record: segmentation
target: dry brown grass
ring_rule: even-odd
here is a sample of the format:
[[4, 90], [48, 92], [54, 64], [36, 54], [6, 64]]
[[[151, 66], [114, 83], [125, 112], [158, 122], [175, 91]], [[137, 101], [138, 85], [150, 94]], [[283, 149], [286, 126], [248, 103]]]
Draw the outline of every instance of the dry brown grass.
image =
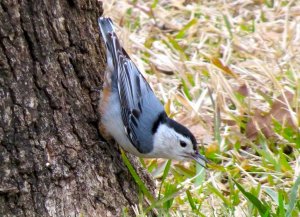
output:
[[[169, 210], [175, 216], [180, 215], [237, 216], [246, 216], [259, 215], [253, 206], [235, 186], [232, 179], [236, 180], [261, 201], [267, 201], [271, 211], [276, 213], [279, 206], [275, 196], [282, 193], [284, 198], [284, 203], [288, 204], [290, 190], [300, 173], [299, 155], [300, 141], [299, 131], [300, 111], [300, 1], [273, 1], [249, 1], [186, 1], [165, 0], [159, 1], [136, 1], [125, 0], [104, 2], [104, 15], [112, 18], [119, 27], [119, 34], [125, 48], [158, 95], [166, 105], [167, 111], [178, 120], [190, 127], [204, 145], [205, 155], [215, 163], [210, 170], [204, 172], [197, 169], [197, 173], [206, 174], [206, 179], [199, 187], [183, 171], [178, 172], [178, 164], [172, 166], [169, 182], [177, 186], [183, 183], [185, 187], [176, 198]], [[196, 204], [200, 206], [199, 213], [192, 209], [185, 192], [188, 186]], [[159, 177], [159, 169], [165, 168], [160, 163], [151, 171]], [[185, 164], [186, 170], [195, 172], [194, 165]], [[291, 216], [297, 216], [300, 211], [295, 209]], [[178, 173], [186, 178], [177, 178]], [[147, 165], [154, 165], [152, 160]]]

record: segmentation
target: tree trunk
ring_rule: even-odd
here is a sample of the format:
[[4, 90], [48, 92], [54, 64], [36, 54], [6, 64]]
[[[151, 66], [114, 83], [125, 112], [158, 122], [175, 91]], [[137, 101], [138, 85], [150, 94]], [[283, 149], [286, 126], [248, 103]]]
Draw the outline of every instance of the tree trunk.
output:
[[[1, 0], [0, 5], [0, 162], [0, 216], [81, 216], [120, 216], [125, 208], [132, 212], [130, 206], [138, 202], [138, 188], [123, 164], [117, 146], [104, 142], [98, 131], [98, 122], [97, 107], [99, 94], [93, 90], [101, 86], [105, 62], [105, 52], [100, 48], [101, 43], [96, 19], [102, 14], [102, 5], [95, 0], [25, 0], [21, 1], [13, 0]], [[153, 189], [152, 180], [137, 166], [139, 173], [147, 184]]]

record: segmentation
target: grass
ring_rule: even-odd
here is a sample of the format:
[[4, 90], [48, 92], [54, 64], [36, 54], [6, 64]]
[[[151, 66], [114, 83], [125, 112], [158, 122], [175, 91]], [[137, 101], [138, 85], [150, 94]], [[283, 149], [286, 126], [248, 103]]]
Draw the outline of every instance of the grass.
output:
[[179, 1], [163, 0], [139, 1], [124, 0], [104, 2], [105, 15], [111, 17], [119, 27], [118, 32], [124, 46], [163, 103], [169, 115], [190, 128], [202, 144], [201, 149], [205, 155], [212, 163], [207, 171], [193, 162], [173, 162], [160, 159], [142, 160], [144, 165], [157, 181], [157, 193], [155, 201], [147, 192], [141, 180], [135, 177], [150, 204], [146, 207], [142, 202], [134, 207], [137, 216], [148, 216], [150, 209], [159, 216], [300, 216], [299, 186], [300, 182], [300, 135], [299, 131], [300, 111], [300, 10], [300, 1], [200, 1], [194, 0]]

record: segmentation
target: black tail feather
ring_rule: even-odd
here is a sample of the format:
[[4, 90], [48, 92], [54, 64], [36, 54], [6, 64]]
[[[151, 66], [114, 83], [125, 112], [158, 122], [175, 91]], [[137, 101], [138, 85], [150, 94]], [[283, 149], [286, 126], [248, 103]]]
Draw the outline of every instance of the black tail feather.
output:
[[100, 17], [99, 16], [98, 23], [102, 37], [106, 44], [107, 44], [107, 43], [109, 39], [110, 38], [111, 38], [109, 34], [112, 34], [114, 31], [114, 27], [112, 22], [110, 18]]

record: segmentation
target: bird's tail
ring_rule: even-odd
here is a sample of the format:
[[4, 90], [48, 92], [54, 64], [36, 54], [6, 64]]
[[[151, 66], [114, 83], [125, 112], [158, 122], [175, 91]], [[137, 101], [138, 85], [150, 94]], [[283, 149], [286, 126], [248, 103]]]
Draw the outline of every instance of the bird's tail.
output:
[[[114, 71], [115, 66], [117, 66], [119, 62], [119, 58], [120, 54], [124, 54], [123, 48], [122, 47], [115, 32], [114, 26], [112, 20], [109, 18], [101, 17], [98, 19], [98, 23], [102, 36], [102, 37], [105, 43], [106, 49], [107, 65], [110, 72], [114, 72], [115, 70]], [[125, 51], [126, 55], [128, 54]], [[117, 75], [113, 75], [111, 76], [115, 76]]]
[[110, 18], [100, 17], [99, 16], [98, 23], [99, 27], [102, 35], [102, 37], [107, 47], [108, 42], [109, 44], [110, 42], [112, 33], [114, 33], [115, 32], [112, 20]]

